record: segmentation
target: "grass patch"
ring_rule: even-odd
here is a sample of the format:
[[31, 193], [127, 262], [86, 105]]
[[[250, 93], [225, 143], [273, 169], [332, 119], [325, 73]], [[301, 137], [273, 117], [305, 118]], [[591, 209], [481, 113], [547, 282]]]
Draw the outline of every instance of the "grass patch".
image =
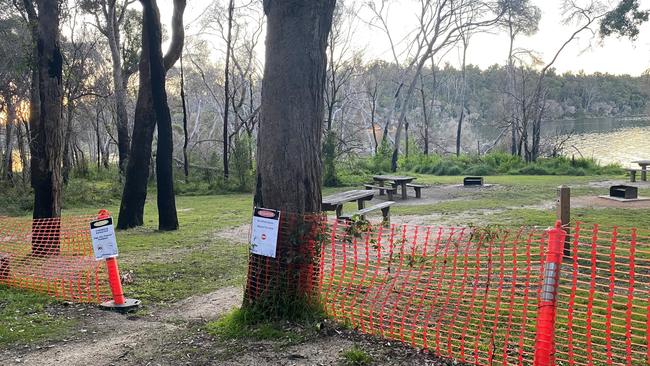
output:
[[362, 349], [356, 345], [351, 348], [341, 353], [343, 359], [342, 364], [346, 366], [359, 366], [370, 365], [372, 362], [372, 357]]
[[242, 339], [265, 340], [281, 342], [287, 344], [294, 344], [303, 341], [310, 333], [314, 333], [317, 330], [313, 323], [303, 323], [298, 325], [284, 321], [267, 321], [257, 312], [248, 308], [240, 308], [232, 311], [218, 320], [210, 322], [205, 326], [206, 331], [210, 334], [217, 337], [222, 340], [238, 340]]
[[16, 343], [29, 343], [47, 339], [52, 339], [61, 337], [68, 333], [75, 323], [74, 321], [63, 317], [53, 315], [47, 312], [47, 307], [54, 303], [54, 300], [46, 296], [0, 287], [0, 346], [4, 346]]

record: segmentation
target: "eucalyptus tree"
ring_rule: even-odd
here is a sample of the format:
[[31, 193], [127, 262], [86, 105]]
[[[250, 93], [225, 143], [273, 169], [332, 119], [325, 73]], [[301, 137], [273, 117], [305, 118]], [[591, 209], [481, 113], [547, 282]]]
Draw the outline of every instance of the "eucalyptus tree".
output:
[[[417, 26], [409, 35], [405, 41], [405, 55], [399, 58], [397, 48], [397, 43], [392, 35], [387, 18], [390, 11], [386, 0], [377, 0], [369, 3], [370, 8], [374, 15], [373, 23], [387, 35], [395, 62], [402, 67], [404, 77], [395, 94], [395, 110], [399, 109], [399, 114], [395, 131], [393, 151], [391, 161], [391, 170], [396, 172], [401, 140], [401, 135], [408, 109], [406, 107], [414, 93], [420, 75], [427, 61], [461, 40], [462, 32], [474, 32], [491, 27], [502, 17], [504, 11], [498, 7], [498, 2], [475, 0], [450, 1], [442, 0], [419, 0], [419, 7], [415, 21]], [[401, 59], [407, 60], [402, 63]]]
[[[264, 0], [264, 11], [267, 17], [266, 51], [261, 103], [261, 112], [258, 138], [257, 177], [254, 204], [259, 207], [266, 207], [300, 215], [321, 212], [321, 174], [320, 151], [324, 112], [324, 87], [327, 61], [326, 47], [336, 0], [290, 0], [282, 1]], [[309, 290], [303, 281], [297, 281], [302, 265], [287, 266], [286, 263], [302, 263], [309, 266], [307, 258], [300, 258], [300, 251], [292, 236], [288, 235], [278, 243], [277, 256], [274, 260], [282, 270], [271, 273], [257, 273], [247, 279], [253, 285], [268, 275], [272, 277], [268, 290], [259, 296], [254, 293], [246, 293], [244, 305], [261, 308], [268, 315], [291, 316], [293, 311], [301, 309]]]
[[[29, 53], [30, 37], [28, 28], [19, 15], [8, 11], [0, 13], [0, 54], [4, 56], [0, 58], [0, 109], [4, 114], [5, 118], [4, 123], [5, 136], [4, 145], [0, 150], [2, 158], [0, 169], [0, 180], [6, 180], [13, 183], [14, 179], [13, 165], [14, 151], [18, 131], [23, 107], [26, 103], [26, 92], [29, 88], [30, 51]], [[11, 8], [7, 2], [5, 6]]]
[[517, 152], [518, 131], [520, 128], [516, 112], [517, 104], [515, 98], [515, 63], [517, 55], [521, 53], [526, 53], [526, 50], [515, 47], [515, 41], [518, 36], [523, 35], [531, 35], [537, 32], [539, 23], [541, 16], [541, 10], [536, 6], [532, 4], [530, 0], [502, 0], [500, 4], [505, 13], [498, 23], [499, 27], [507, 31], [509, 45], [507, 59], [507, 78], [504, 96], [505, 102], [505, 121], [511, 131], [511, 154], [516, 156]]
[[81, 0], [80, 4], [83, 9], [94, 16], [95, 21], [94, 25], [106, 38], [108, 42], [112, 64], [114, 97], [118, 143], [119, 168], [121, 173], [124, 174], [129, 155], [130, 139], [127, 106], [127, 86], [129, 78], [137, 71], [137, 56], [140, 46], [138, 39], [141, 26], [138, 20], [139, 16], [137, 11], [128, 9], [136, 0]]
[[213, 48], [221, 53], [222, 47], [224, 56], [223, 77], [218, 84], [223, 94], [217, 93], [213, 86], [209, 86], [211, 93], [215, 98], [223, 100], [218, 102], [222, 107], [221, 152], [223, 177], [227, 180], [230, 175], [230, 155], [238, 148], [234, 144], [243, 142], [240, 136], [244, 131], [247, 135], [248, 145], [244, 147], [252, 157], [252, 134], [258, 119], [257, 115], [259, 110], [259, 89], [256, 85], [260, 77], [260, 66], [257, 59], [256, 49], [263, 31], [264, 20], [260, 2], [248, 0], [240, 1], [229, 0], [224, 4], [220, 1], [215, 1], [210, 7], [202, 21], [201, 34], [215, 37], [218, 42]]
[[[153, 62], [157, 62], [157, 51], [161, 46], [162, 39], [159, 12], [155, 0], [140, 1], [149, 13], [143, 19], [142, 50], [139, 63], [139, 84], [130, 154], [127, 166], [125, 183], [121, 202], [118, 224], [118, 229], [126, 229], [143, 225], [144, 207], [146, 199], [154, 131], [158, 126], [158, 141], [156, 159], [157, 196], [160, 230], [177, 230], [178, 224], [173, 187], [173, 138], [170, 119], [166, 116], [168, 106], [162, 101], [167, 97], [156, 93], [163, 93], [158, 89], [164, 86], [164, 78], [167, 72], [178, 60], [183, 48], [184, 38], [183, 15], [187, 0], [174, 0], [174, 9], [172, 19], [172, 32], [170, 45], [162, 60], [163, 75], [153, 74]], [[151, 22], [145, 25], [145, 21]]]
[[639, 26], [650, 19], [650, 9], [640, 9], [640, 0], [621, 0], [618, 4], [603, 17], [600, 24], [599, 32], [603, 37], [615, 34], [627, 37], [631, 39], [636, 39], [639, 33]]
[[[521, 139], [523, 144], [525, 161], [536, 161], [541, 154], [541, 133], [543, 120], [545, 112], [548, 90], [545, 84], [545, 79], [562, 53], [580, 34], [585, 33], [595, 34], [595, 27], [607, 13], [604, 5], [598, 1], [590, 1], [584, 3], [573, 0], [565, 0], [562, 5], [563, 23], [575, 27], [553, 54], [551, 60], [545, 63], [537, 73], [538, 77], [534, 78], [530, 95], [526, 96], [526, 88], [521, 88], [521, 99], [520, 119], [522, 123], [520, 130], [522, 135]], [[528, 134], [529, 124], [531, 132], [532, 136]]]

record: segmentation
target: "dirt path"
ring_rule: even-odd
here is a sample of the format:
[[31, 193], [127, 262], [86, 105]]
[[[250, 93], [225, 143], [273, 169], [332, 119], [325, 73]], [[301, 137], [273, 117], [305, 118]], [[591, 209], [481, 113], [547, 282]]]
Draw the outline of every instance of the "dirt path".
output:
[[164, 340], [169, 336], [186, 328], [187, 323], [213, 320], [241, 303], [242, 290], [234, 287], [226, 287], [206, 295], [191, 297], [164, 309], [155, 309], [146, 317], [131, 317], [111, 312], [102, 311], [95, 308], [89, 310], [87, 317], [81, 319], [78, 339], [62, 342], [58, 344], [17, 351], [11, 350], [4, 354], [0, 354], [0, 364], [5, 365], [19, 364], [24, 365], [100, 365], [127, 364], [134, 354], [156, 353], [158, 349], [166, 347]]
[[296, 343], [289, 343], [282, 339], [271, 341], [240, 340], [218, 341], [211, 338], [201, 328], [205, 322], [216, 319], [241, 303], [242, 289], [233, 287], [227, 287], [205, 295], [191, 297], [166, 308], [152, 309], [149, 314], [132, 316], [102, 311], [95, 307], [71, 305], [62, 312], [78, 320], [77, 335], [65, 340], [51, 344], [32, 345], [0, 351], [0, 365], [33, 365], [90, 366], [180, 365], [281, 366], [342, 365], [342, 352], [357, 346], [373, 359], [373, 365], [414, 365], [429, 366], [458, 364], [450, 360], [439, 359], [398, 342], [390, 341], [361, 334], [353, 330], [341, 328], [330, 321], [325, 322], [320, 332]]

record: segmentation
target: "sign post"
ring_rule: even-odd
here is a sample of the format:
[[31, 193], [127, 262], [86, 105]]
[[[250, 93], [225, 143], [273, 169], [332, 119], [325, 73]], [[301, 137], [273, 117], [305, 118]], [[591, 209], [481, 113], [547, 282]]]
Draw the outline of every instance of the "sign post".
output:
[[105, 210], [101, 210], [98, 215], [98, 219], [90, 222], [90, 230], [94, 253], [96, 260], [106, 260], [109, 279], [109, 284], [112, 292], [113, 300], [102, 303], [100, 306], [105, 309], [114, 310], [121, 312], [127, 312], [136, 308], [141, 304], [140, 300], [132, 299], [128, 299], [124, 297], [117, 261], [118, 251], [112, 217], [109, 212]]
[[252, 223], [251, 237], [250, 241], [251, 247], [251, 253], [263, 256], [274, 258], [276, 257], [277, 243], [280, 220], [280, 211], [270, 209], [258, 208], [254, 208]]

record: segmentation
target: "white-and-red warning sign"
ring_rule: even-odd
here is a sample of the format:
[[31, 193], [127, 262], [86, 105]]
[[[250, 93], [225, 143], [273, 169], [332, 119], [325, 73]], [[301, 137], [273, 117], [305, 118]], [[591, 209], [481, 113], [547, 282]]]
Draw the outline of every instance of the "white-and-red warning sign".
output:
[[279, 229], [280, 217], [280, 211], [262, 208], [255, 208], [253, 214], [251, 233], [251, 253], [274, 258], [276, 257], [277, 242]]
[[96, 220], [90, 222], [90, 230], [94, 253], [97, 260], [118, 257], [118, 251], [117, 244], [112, 217], [105, 218]]

